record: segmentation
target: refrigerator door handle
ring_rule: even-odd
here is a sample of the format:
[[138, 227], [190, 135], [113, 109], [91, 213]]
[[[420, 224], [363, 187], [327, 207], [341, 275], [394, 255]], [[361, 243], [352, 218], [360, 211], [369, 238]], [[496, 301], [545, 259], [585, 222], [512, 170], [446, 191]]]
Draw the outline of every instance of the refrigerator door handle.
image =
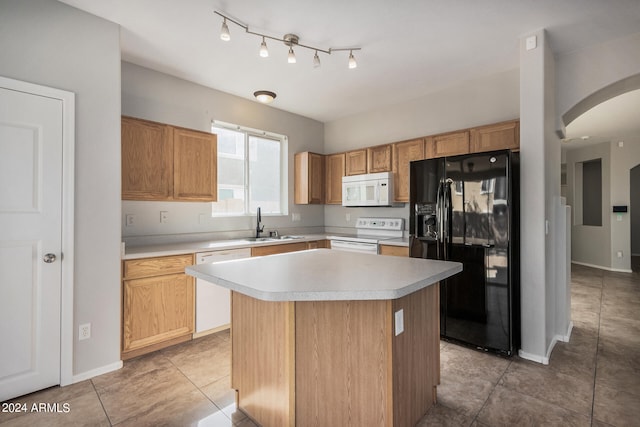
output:
[[443, 237], [445, 261], [449, 259], [449, 244], [451, 240], [450, 232], [451, 222], [452, 221], [451, 214], [452, 203], [451, 196], [451, 184], [453, 183], [453, 179], [447, 178], [444, 184], [443, 195], [443, 209], [444, 227]]
[[442, 201], [443, 183], [441, 182], [438, 186], [436, 204], [436, 227], [437, 233], [438, 255], [438, 259], [442, 259], [442, 254], [440, 254], [440, 244], [442, 243], [443, 233], [443, 210]]

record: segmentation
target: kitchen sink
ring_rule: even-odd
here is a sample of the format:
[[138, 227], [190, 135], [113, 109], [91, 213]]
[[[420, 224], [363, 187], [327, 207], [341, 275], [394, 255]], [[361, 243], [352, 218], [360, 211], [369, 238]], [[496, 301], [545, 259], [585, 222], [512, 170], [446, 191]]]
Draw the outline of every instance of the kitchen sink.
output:
[[292, 240], [301, 239], [305, 238], [303, 236], [299, 236], [283, 235], [284, 236], [272, 237], [251, 237], [242, 239], [245, 241], [254, 242], [264, 242], [273, 241]]

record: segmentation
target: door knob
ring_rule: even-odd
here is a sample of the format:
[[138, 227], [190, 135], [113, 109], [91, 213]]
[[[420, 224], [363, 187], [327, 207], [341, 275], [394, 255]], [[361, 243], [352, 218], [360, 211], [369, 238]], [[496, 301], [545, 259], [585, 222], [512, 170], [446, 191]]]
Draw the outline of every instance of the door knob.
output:
[[44, 255], [43, 259], [45, 263], [52, 263], [56, 261], [56, 255], [52, 253], [48, 253]]

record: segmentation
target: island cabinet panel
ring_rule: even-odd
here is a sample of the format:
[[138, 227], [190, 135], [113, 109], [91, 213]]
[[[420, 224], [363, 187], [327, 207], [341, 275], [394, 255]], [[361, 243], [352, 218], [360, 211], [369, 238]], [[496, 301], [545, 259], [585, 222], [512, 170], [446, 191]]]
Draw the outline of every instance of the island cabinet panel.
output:
[[362, 150], [357, 150], [346, 152], [345, 156], [346, 166], [346, 176], [358, 175], [367, 173], [367, 149], [360, 149]]
[[167, 200], [171, 198], [173, 193], [173, 146], [172, 131], [171, 126], [123, 116], [121, 124], [121, 156], [122, 178], [122, 200]]
[[423, 138], [413, 140], [393, 143], [393, 151], [392, 158], [393, 162], [394, 184], [394, 197], [396, 202], [409, 202], [409, 166], [411, 161], [417, 160], [421, 160], [425, 158], [425, 142]]
[[368, 173], [390, 172], [392, 169], [392, 148], [391, 144], [384, 145], [367, 148], [367, 157]]
[[392, 343], [391, 302], [387, 300], [369, 301], [342, 301], [296, 302], [296, 415], [298, 426], [393, 426], [392, 401]]
[[312, 241], [308, 242], [307, 245], [307, 249], [312, 249], [325, 248], [330, 249], [330, 240], [329, 240], [323, 239], [325, 240]]
[[404, 322], [404, 332], [393, 337], [393, 400], [394, 426], [415, 426], [424, 415], [432, 404], [436, 404], [436, 392], [440, 379], [440, 351], [439, 342], [440, 336], [439, 317], [439, 284], [435, 284], [399, 299], [393, 300], [393, 313], [403, 310]]
[[180, 128], [174, 128], [174, 200], [193, 201], [217, 201], [217, 135]]
[[345, 153], [339, 153], [337, 154], [329, 155], [325, 156], [325, 161], [326, 171], [325, 176], [326, 180], [325, 189], [325, 204], [335, 204], [342, 205], [342, 177], [345, 176]]
[[288, 426], [292, 427], [296, 425], [295, 396], [295, 317], [294, 302], [270, 302], [256, 299], [231, 291], [232, 311], [232, 360], [231, 383], [232, 388], [238, 391], [237, 400], [240, 407], [263, 427]]
[[471, 129], [470, 133], [471, 137], [471, 153], [483, 152], [506, 149], [515, 150], [519, 150], [519, 121], [510, 121]]

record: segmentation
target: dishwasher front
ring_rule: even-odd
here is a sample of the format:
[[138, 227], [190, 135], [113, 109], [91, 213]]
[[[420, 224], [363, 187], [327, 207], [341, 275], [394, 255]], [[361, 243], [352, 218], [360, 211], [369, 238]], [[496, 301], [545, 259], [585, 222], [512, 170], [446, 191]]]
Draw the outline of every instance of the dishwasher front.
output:
[[[222, 287], [198, 278], [196, 281], [196, 287], [195, 334], [201, 334], [213, 330], [221, 330], [229, 327], [230, 323], [230, 293], [228, 289]], [[222, 250], [196, 253], [196, 265], [207, 264], [237, 259], [248, 258], [251, 256], [251, 248]]]

